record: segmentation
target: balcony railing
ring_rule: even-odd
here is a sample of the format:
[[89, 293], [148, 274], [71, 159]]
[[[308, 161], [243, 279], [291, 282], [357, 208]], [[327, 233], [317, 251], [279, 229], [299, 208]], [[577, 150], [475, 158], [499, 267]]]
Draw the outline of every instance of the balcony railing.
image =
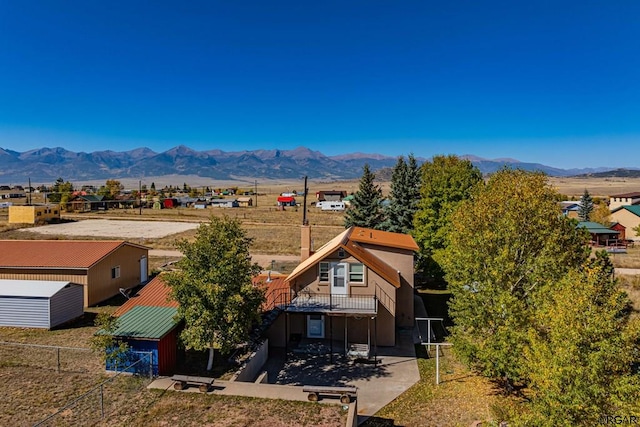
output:
[[341, 295], [310, 292], [306, 290], [296, 293], [292, 290], [282, 289], [277, 289], [266, 295], [266, 299], [263, 309], [268, 310], [275, 308], [280, 308], [290, 312], [323, 312], [346, 313], [377, 314], [377, 308], [378, 300], [375, 295]]

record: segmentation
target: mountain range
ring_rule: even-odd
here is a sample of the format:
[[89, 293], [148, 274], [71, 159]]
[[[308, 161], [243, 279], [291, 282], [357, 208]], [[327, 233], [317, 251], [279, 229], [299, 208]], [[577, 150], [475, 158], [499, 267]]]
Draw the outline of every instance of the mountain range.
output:
[[[376, 154], [356, 153], [330, 156], [302, 147], [291, 150], [263, 150], [228, 152], [217, 149], [205, 151], [197, 151], [182, 145], [160, 153], [145, 147], [123, 152], [110, 151], [74, 152], [59, 147], [51, 148], [47, 147], [21, 152], [0, 148], [0, 184], [26, 183], [29, 178], [34, 182], [51, 183], [59, 177], [73, 181], [132, 178], [138, 179], [151, 176], [184, 175], [194, 175], [215, 180], [230, 180], [246, 178], [283, 179], [298, 179], [306, 175], [311, 179], [333, 180], [356, 179], [361, 176], [363, 164], [367, 163], [373, 171], [384, 170], [393, 167], [398, 158]], [[605, 172], [611, 168], [583, 169], [559, 169], [535, 163], [527, 163], [512, 159], [499, 159], [491, 160], [469, 155], [463, 155], [485, 174], [494, 172], [504, 166], [529, 170], [540, 170], [551, 176], [570, 176]], [[429, 159], [417, 158], [421, 162]]]

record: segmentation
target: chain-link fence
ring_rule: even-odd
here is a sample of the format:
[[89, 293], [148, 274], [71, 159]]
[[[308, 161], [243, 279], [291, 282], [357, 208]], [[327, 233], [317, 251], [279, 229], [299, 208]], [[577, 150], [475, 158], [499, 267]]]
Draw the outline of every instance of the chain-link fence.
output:
[[144, 352], [137, 352], [137, 361], [121, 369], [117, 374], [95, 386], [88, 391], [77, 397], [53, 414], [34, 424], [34, 426], [67, 426], [112, 424], [117, 417], [125, 417], [134, 408], [131, 404], [137, 393], [148, 385], [153, 379], [151, 363], [153, 354]]
[[0, 360], [3, 366], [29, 366], [59, 372], [73, 372], [80, 373], [95, 372], [100, 369], [104, 369], [100, 357], [93, 353], [91, 349], [33, 344], [17, 343], [0, 341]]
[[117, 366], [117, 371], [105, 380], [105, 363], [98, 353], [86, 348], [79, 348], [7, 342], [0, 341], [0, 375], [5, 381], [3, 401], [0, 405], [0, 424], [12, 422], [18, 425], [67, 426], [108, 425], [126, 425], [126, 417], [134, 413], [136, 406], [131, 404], [143, 396], [142, 392], [153, 379], [153, 353], [128, 351], [126, 365]]

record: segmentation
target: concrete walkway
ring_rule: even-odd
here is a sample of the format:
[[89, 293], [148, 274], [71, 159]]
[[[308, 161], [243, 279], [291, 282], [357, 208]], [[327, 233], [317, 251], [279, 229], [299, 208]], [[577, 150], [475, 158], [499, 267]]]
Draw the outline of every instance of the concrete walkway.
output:
[[[302, 391], [303, 387], [297, 386], [288, 386], [269, 384], [258, 384], [254, 383], [225, 381], [216, 380], [209, 394], [227, 395], [290, 400], [299, 401], [307, 401], [307, 394]], [[152, 389], [173, 390], [173, 386], [174, 382], [169, 378], [158, 378], [146, 387]], [[179, 392], [186, 392], [201, 393], [197, 386], [191, 386]]]

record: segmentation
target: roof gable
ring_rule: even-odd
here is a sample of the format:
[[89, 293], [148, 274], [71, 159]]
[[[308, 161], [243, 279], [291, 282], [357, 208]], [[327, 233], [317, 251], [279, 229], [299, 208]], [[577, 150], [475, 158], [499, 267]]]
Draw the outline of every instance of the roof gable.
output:
[[366, 244], [410, 250], [418, 250], [417, 245], [411, 236], [398, 233], [394, 233], [358, 227], [351, 227], [333, 238], [307, 259], [299, 264], [287, 278], [287, 282], [292, 281], [337, 250], [341, 248], [396, 287], [400, 287], [400, 273], [386, 262], [368, 250], [361, 244]]
[[105, 241], [57, 240], [1, 240], [0, 245], [0, 267], [29, 268], [88, 268], [119, 248], [126, 245], [147, 249], [147, 247], [137, 245], [124, 241]]
[[171, 289], [169, 287], [162, 278], [163, 274], [160, 274], [154, 278], [148, 283], [134, 296], [129, 299], [113, 313], [116, 316], [121, 316], [137, 306], [162, 307], [167, 307], [178, 308], [178, 302], [169, 298]]
[[626, 210], [630, 212], [635, 215], [640, 217], [640, 205], [625, 205], [617, 208], [612, 211], [612, 213], [615, 213], [621, 210]]

